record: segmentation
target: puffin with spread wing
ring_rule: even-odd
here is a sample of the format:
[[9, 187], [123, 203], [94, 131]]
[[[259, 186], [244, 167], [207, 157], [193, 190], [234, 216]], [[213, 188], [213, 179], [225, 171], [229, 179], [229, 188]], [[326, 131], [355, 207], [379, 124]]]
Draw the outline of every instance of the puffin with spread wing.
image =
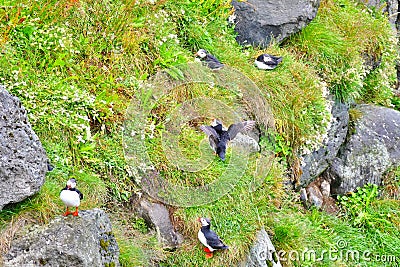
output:
[[231, 124], [228, 128], [228, 130], [224, 130], [221, 122], [215, 119], [215, 125], [207, 126], [203, 125], [199, 128], [209, 137], [209, 141], [210, 145], [218, 156], [219, 156], [223, 162], [225, 159], [226, 149], [228, 142], [234, 139], [239, 132], [250, 130], [255, 125], [255, 121], [247, 121]]

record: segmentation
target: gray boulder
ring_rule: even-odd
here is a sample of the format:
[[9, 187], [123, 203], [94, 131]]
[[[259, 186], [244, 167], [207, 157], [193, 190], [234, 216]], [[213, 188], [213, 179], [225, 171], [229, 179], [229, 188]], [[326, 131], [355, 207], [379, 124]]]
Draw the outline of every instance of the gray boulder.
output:
[[253, 0], [243, 1], [233, 0], [232, 4], [235, 10], [234, 14], [235, 18], [235, 29], [238, 34], [237, 41], [243, 45], [249, 44], [258, 47], [264, 48], [268, 46], [272, 38], [279, 42], [299, 31], [307, 25], [315, 18], [320, 4], [320, 0], [284, 0], [280, 1], [270, 0]]
[[335, 102], [331, 109], [332, 119], [330, 127], [329, 128], [327, 137], [322, 146], [318, 149], [309, 154], [302, 157], [301, 173], [300, 178], [300, 185], [304, 187], [314, 180], [329, 167], [332, 161], [333, 161], [337, 154], [341, 145], [342, 145], [346, 138], [349, 120], [348, 106], [339, 102]]
[[169, 212], [165, 205], [158, 203], [154, 203], [146, 199], [139, 196], [135, 199], [133, 199], [135, 212], [141, 217], [143, 218], [148, 226], [156, 230], [158, 240], [162, 245], [164, 249], [175, 249], [180, 246], [183, 242], [183, 236], [179, 232], [175, 231], [174, 227], [171, 221]]
[[279, 260], [279, 258], [275, 248], [271, 241], [267, 232], [263, 229], [257, 233], [256, 240], [254, 244], [251, 248], [249, 253], [245, 261], [239, 264], [240, 267], [280, 267], [282, 266]]
[[252, 153], [259, 152], [260, 150], [260, 148], [258, 142], [253, 138], [245, 134], [239, 133], [238, 133], [236, 137], [231, 141], [231, 145], [241, 147], [245, 149], [247, 153]]
[[106, 213], [98, 209], [80, 211], [79, 217], [58, 217], [47, 225], [36, 229], [19, 239], [13, 242], [10, 250], [4, 257], [4, 267], [43, 266], [81, 266], [85, 267], [94, 266], [119, 266], [119, 249], [115, 238], [112, 232], [112, 227], [109, 219]]
[[45, 176], [48, 169], [48, 158], [37, 136], [32, 129], [28, 121], [26, 111], [17, 97], [15, 97], [8, 93], [3, 86], [0, 86], [0, 211], [6, 204], [19, 202], [32, 195], [38, 192], [45, 180]]
[[328, 181], [330, 181], [332, 194], [342, 194], [353, 191], [358, 187], [360, 187], [368, 183], [381, 184], [382, 175], [389, 169], [400, 165], [400, 112], [389, 108], [367, 105], [360, 105], [356, 107], [355, 111], [361, 117], [353, 121], [354, 125], [349, 132], [353, 134], [348, 136], [348, 140], [343, 146], [329, 168], [321, 175]]

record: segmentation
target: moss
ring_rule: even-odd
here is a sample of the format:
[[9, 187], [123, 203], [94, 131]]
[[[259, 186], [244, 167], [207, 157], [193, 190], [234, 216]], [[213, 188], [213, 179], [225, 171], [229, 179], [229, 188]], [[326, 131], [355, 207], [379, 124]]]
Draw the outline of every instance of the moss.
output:
[[106, 241], [103, 239], [100, 240], [100, 244], [101, 248], [105, 251], [108, 251], [108, 248], [110, 244], [110, 241]]
[[47, 260], [46, 260], [42, 258], [40, 258], [39, 261], [40, 265], [44, 266], [45, 265], [47, 264]]
[[349, 111], [349, 115], [348, 132], [348, 137], [356, 133], [356, 129], [355, 127], [356, 123], [362, 116], [363, 115], [361, 111], [357, 109], [351, 108]]

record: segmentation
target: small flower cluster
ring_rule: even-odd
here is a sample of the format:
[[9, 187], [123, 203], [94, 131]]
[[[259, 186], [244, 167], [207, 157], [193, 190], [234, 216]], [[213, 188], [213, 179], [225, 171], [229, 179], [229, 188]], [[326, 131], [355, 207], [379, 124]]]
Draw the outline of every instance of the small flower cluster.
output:
[[70, 29], [64, 26], [45, 24], [41, 24], [39, 18], [30, 19], [28, 18], [12, 32], [12, 38], [14, 43], [18, 45], [20, 49], [29, 49], [35, 51], [41, 51], [47, 54], [50, 52], [66, 52], [78, 54], [81, 52], [76, 50], [76, 46], [74, 42], [73, 34], [71, 33]]
[[308, 114], [313, 116], [315, 121], [319, 121], [320, 123], [314, 125], [311, 131], [311, 135], [306, 136], [301, 140], [303, 144], [299, 149], [300, 155], [306, 155], [317, 149], [321, 146], [327, 141], [328, 133], [334, 118], [331, 116], [331, 112], [333, 104], [333, 100], [330, 99], [329, 90], [326, 83], [321, 81], [317, 81], [317, 86], [315, 87], [321, 89], [321, 98], [319, 102], [309, 106], [310, 107], [303, 111]]

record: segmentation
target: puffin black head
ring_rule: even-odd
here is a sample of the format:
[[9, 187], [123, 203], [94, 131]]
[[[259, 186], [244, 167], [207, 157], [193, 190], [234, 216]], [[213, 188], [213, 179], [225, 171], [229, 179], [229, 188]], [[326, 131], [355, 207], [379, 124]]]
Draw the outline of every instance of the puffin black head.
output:
[[264, 55], [263, 54], [259, 55], [256, 59], [257, 61], [262, 62], [264, 61]]
[[226, 144], [219, 143], [217, 147], [217, 148], [216, 152], [218, 156], [219, 156], [222, 161], [225, 161], [226, 148]]
[[208, 53], [208, 51], [204, 49], [200, 49], [195, 55], [195, 56], [200, 58], [202, 59], [206, 57]]
[[200, 217], [196, 220], [200, 222], [201, 222], [202, 226], [209, 226], [210, 224], [210, 219], [208, 218]]
[[67, 181], [67, 185], [66, 185], [68, 189], [71, 189], [76, 187], [76, 180], [73, 178], [72, 178]]

